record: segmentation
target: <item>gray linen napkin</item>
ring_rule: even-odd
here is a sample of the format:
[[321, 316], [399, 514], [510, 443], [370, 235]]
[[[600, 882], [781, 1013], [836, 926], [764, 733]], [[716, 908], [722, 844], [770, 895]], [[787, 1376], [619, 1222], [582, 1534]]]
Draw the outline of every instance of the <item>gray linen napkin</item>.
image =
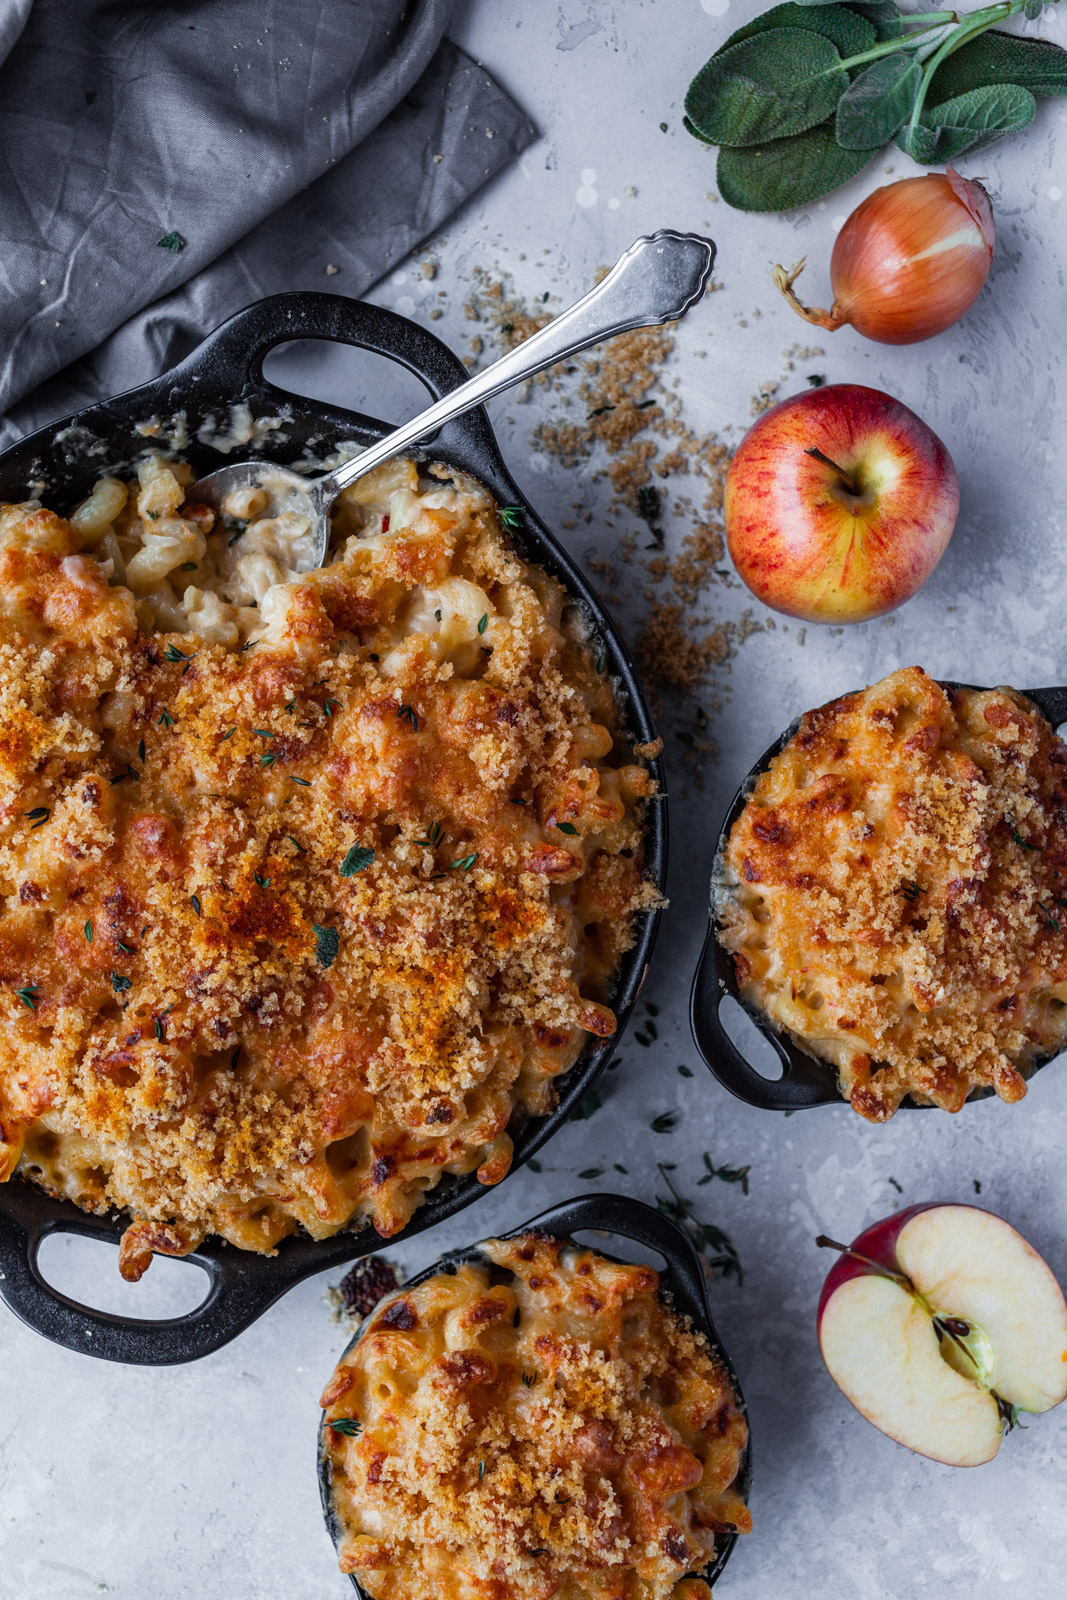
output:
[[443, 38], [453, 0], [190, 0], [184, 4], [106, 0], [36, 0], [25, 19], [26, 0], [0, 0], [0, 46], [11, 44], [0, 70], [0, 414], [0, 446], [82, 405], [146, 380], [179, 359], [224, 317], [265, 293], [311, 287], [359, 295], [429, 234], [536, 136], [532, 124], [484, 71]]

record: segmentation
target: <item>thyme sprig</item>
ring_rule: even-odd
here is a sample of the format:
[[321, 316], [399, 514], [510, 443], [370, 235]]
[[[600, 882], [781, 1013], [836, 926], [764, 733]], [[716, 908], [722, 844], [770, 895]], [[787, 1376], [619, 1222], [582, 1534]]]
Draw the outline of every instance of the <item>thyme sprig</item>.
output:
[[749, 1195], [749, 1180], [750, 1164], [736, 1168], [726, 1166], [716, 1167], [706, 1151], [702, 1157], [707, 1172], [698, 1180], [698, 1186], [706, 1185], [716, 1178], [730, 1184], [739, 1183], [745, 1196]]
[[331, 1420], [330, 1426], [334, 1432], [349, 1438], [356, 1437], [362, 1430], [362, 1424], [358, 1419], [351, 1417], [341, 1417]]
[[715, 1225], [702, 1222], [695, 1214], [691, 1202], [680, 1194], [670, 1176], [670, 1169], [658, 1162], [658, 1169], [670, 1192], [670, 1198], [665, 1200], [657, 1195], [656, 1202], [659, 1209], [681, 1225], [693, 1242], [709, 1276], [713, 1276], [717, 1273], [723, 1277], [736, 1276], [739, 1287], [743, 1282], [743, 1273], [739, 1256], [729, 1236]]

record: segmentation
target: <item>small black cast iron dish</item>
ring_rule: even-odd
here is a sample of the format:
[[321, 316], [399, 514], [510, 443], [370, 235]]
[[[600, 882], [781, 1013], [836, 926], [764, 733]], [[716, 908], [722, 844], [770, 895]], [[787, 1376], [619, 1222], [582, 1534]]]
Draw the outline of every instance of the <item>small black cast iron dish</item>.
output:
[[[691, 991], [690, 1021], [696, 1045], [711, 1074], [735, 1096], [760, 1109], [790, 1111], [830, 1104], [845, 1106], [832, 1065], [813, 1056], [742, 997], [731, 958], [717, 937], [717, 896], [723, 876], [723, 860], [733, 826], [744, 809], [759, 777], [796, 734], [800, 724], [799, 717], [782, 733], [751, 768], [732, 799], [718, 836], [711, 888], [709, 926]], [[729, 1036], [718, 1015], [727, 996], [736, 1000], [774, 1049], [782, 1065], [782, 1076], [772, 1080], [754, 1069]], [[1020, 691], [1055, 729], [1067, 720], [1067, 686]], [[1036, 1060], [1028, 1070], [1028, 1077], [1055, 1058], [1051, 1055]], [[994, 1091], [987, 1086], [973, 1091], [968, 1100], [988, 1098]], [[930, 1109], [908, 1098], [903, 1099], [902, 1109]], [[976, 686], [945, 682], [943, 688], [971, 689]]]
[[[210, 442], [214, 432], [226, 429], [232, 405], [248, 405], [253, 417], [282, 417], [282, 426], [239, 450], [285, 465], [331, 452], [343, 440], [366, 446], [390, 432], [389, 425], [369, 416], [287, 393], [263, 377], [263, 360], [274, 347], [298, 339], [341, 342], [392, 359], [419, 377], [435, 400], [459, 386], [470, 374], [444, 343], [416, 324], [379, 306], [324, 293], [296, 292], [264, 298], [229, 319], [173, 370], [143, 386], [80, 412], [20, 441], [0, 454], [0, 501], [19, 502], [43, 491], [50, 509], [66, 514], [86, 496], [96, 478], [120, 470], [180, 425], [183, 439], [178, 452], [202, 476], [228, 459]], [[208, 1274], [209, 1290], [198, 1308], [181, 1317], [153, 1320], [111, 1314], [79, 1303], [48, 1284], [37, 1262], [41, 1243], [49, 1234], [65, 1232], [118, 1243], [127, 1220], [123, 1215], [95, 1216], [15, 1178], [0, 1187], [0, 1297], [29, 1326], [65, 1348], [114, 1361], [153, 1365], [187, 1362], [214, 1352], [249, 1326], [281, 1296], [308, 1276], [370, 1253], [382, 1242], [370, 1226], [317, 1242], [302, 1234], [285, 1239], [273, 1258], [247, 1253], [212, 1237], [190, 1256]], [[512, 536], [521, 553], [559, 579], [585, 618], [593, 643], [613, 681], [625, 732], [636, 744], [655, 740], [654, 726], [637, 674], [613, 623], [585, 580], [516, 486], [504, 463], [484, 408], [449, 422], [419, 453], [477, 477], [501, 504], [521, 507], [520, 524]], [[567, 1119], [598, 1076], [621, 1035], [647, 970], [658, 922], [656, 911], [638, 917], [634, 946], [623, 959], [610, 1000], [619, 1022], [613, 1041], [589, 1041], [574, 1067], [559, 1080], [556, 1109], [515, 1129], [513, 1170], [526, 1162]], [[443, 1179], [407, 1226], [406, 1236], [429, 1229], [488, 1191], [473, 1176]], [[666, 872], [667, 830], [665, 799], [648, 807], [645, 837], [646, 874], [662, 891]], [[661, 797], [665, 794], [662, 765], [650, 763]], [[142, 428], [154, 418], [160, 430], [147, 438]]]
[[[702, 1332], [727, 1373], [740, 1409], [748, 1415], [734, 1368], [716, 1333], [708, 1303], [704, 1270], [688, 1235], [673, 1219], [641, 1201], [611, 1193], [580, 1196], [561, 1203], [499, 1237], [509, 1239], [528, 1232], [544, 1233], [560, 1240], [573, 1240], [575, 1233], [593, 1231], [627, 1238], [661, 1255], [667, 1265], [660, 1271], [661, 1291], [676, 1311], [689, 1318], [696, 1329]], [[327, 1527], [335, 1547], [339, 1548], [344, 1534], [333, 1504], [330, 1465], [326, 1442], [326, 1416], [322, 1416], [318, 1437], [318, 1471], [321, 1500]], [[404, 1285], [405, 1290], [415, 1287], [440, 1272], [454, 1273], [461, 1264], [474, 1261], [488, 1262], [478, 1243], [446, 1254]], [[721, 1574], [740, 1535], [734, 1529], [724, 1536], [712, 1563], [701, 1572], [689, 1574], [713, 1585]], [[752, 1482], [751, 1437], [743, 1450], [737, 1483], [742, 1497], [748, 1502]], [[362, 1337], [367, 1318], [339, 1358], [342, 1362]], [[352, 1574], [349, 1579], [361, 1600], [373, 1600]], [[596, 1245], [597, 1252], [610, 1260], [619, 1260]]]

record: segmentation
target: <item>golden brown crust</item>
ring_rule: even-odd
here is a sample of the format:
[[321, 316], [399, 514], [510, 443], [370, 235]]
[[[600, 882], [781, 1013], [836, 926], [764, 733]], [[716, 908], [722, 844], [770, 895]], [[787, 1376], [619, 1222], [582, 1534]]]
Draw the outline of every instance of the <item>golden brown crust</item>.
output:
[[[616, 1024], [604, 1001], [637, 911], [656, 902], [643, 874], [639, 809], [651, 780], [616, 739], [616, 706], [557, 584], [516, 557], [479, 485], [421, 482], [403, 461], [346, 508], [351, 539], [332, 566], [271, 590], [251, 646], [235, 652], [187, 633], [137, 632], [147, 602], [113, 586], [67, 522], [33, 506], [0, 508], [0, 894], [0, 1180], [15, 1169], [86, 1207], [127, 1206], [139, 1219], [122, 1252], [123, 1271], [136, 1278], [154, 1250], [187, 1251], [208, 1231], [264, 1251], [299, 1224], [319, 1238], [360, 1217], [392, 1235], [444, 1173], [472, 1173], [492, 1184], [508, 1171], [512, 1115], [545, 1113], [554, 1102], [553, 1079], [573, 1064], [589, 1032], [608, 1037]], [[166, 522], [172, 552], [200, 536], [194, 518]], [[405, 515], [381, 531], [399, 492]], [[122, 558], [135, 564], [127, 519]]]
[[752, 1521], [736, 1483], [748, 1429], [728, 1379], [704, 1338], [661, 1302], [657, 1274], [648, 1266], [621, 1265], [538, 1234], [482, 1246], [495, 1268], [472, 1263], [383, 1300], [321, 1399], [330, 1424], [325, 1431], [335, 1513], [343, 1530], [340, 1561], [377, 1600], [588, 1600], [695, 1600], [707, 1588], [684, 1578], [714, 1560], [716, 1538], [733, 1529], [748, 1532]]
[[1025, 1095], [1024, 1074], [1034, 1060], [1062, 1048], [1067, 1026], [1067, 750], [1030, 702], [1012, 689], [949, 692], [915, 667], [805, 715], [795, 737], [762, 775], [728, 842], [719, 894], [720, 938], [732, 955], [743, 995], [811, 1052], [833, 1063], [852, 1107], [873, 1122], [887, 1119], [905, 1095], [955, 1111], [977, 1087], [991, 1086], [1008, 1102]]

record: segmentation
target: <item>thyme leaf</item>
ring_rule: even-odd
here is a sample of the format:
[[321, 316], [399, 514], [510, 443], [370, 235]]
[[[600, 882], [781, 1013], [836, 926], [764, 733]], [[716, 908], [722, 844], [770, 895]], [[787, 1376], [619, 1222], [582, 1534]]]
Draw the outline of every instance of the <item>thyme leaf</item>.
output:
[[571, 1113], [569, 1120], [577, 1121], [588, 1120], [601, 1108], [602, 1102], [598, 1093], [594, 1090], [589, 1090]]
[[31, 1010], [36, 1010], [36, 1003], [34, 997], [39, 991], [40, 986], [36, 984], [29, 984], [17, 988], [14, 992], [24, 1006]]
[[411, 705], [407, 704], [401, 707], [397, 714], [398, 721], [405, 722], [411, 727], [412, 731], [417, 731], [419, 726], [419, 721], [418, 714]]
[[362, 1424], [358, 1419], [350, 1417], [341, 1417], [331, 1421], [330, 1426], [334, 1432], [350, 1438], [356, 1437], [362, 1430]]

